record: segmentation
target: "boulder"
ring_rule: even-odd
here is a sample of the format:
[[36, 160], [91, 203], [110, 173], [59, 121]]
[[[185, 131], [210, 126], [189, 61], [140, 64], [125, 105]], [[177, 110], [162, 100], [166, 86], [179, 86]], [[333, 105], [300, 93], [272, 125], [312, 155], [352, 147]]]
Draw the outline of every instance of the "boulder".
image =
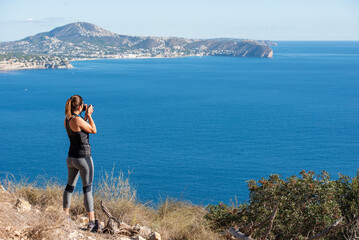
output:
[[13, 206], [19, 211], [30, 211], [31, 209], [31, 204], [27, 201], [23, 199], [19, 198], [18, 197], [16, 204]]
[[140, 236], [146, 239], [148, 239], [150, 237], [152, 232], [153, 232], [151, 228], [144, 226], [140, 226], [138, 225], [140, 229], [140, 233], [139, 231]]

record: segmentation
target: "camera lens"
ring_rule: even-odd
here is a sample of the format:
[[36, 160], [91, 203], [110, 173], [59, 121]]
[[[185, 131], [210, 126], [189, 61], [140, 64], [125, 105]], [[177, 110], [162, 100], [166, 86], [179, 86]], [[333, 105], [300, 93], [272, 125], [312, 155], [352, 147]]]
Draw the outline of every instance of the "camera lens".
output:
[[91, 105], [85, 104], [84, 103], [82, 111], [84, 112], [88, 110], [87, 109], [91, 106], [93, 107], [93, 105], [89, 104]]

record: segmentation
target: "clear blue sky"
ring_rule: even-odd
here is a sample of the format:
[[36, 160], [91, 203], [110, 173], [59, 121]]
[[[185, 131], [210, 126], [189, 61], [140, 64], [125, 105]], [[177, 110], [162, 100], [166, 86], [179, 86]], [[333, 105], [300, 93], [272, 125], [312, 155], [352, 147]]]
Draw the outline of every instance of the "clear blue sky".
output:
[[147, 0], [61, 0], [0, 0], [0, 41], [18, 40], [27, 36], [46, 31], [72, 22], [83, 21], [92, 23], [116, 33], [143, 36], [173, 36], [193, 38], [205, 38], [228, 37], [275, 40], [359, 40], [359, 0], [249, 0], [245, 1], [239, 0]]

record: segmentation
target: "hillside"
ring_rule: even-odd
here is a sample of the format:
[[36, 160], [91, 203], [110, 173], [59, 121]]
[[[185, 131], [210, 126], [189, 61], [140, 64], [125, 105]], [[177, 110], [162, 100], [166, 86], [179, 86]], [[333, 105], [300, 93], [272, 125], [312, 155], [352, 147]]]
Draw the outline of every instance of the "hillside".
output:
[[69, 217], [65, 215], [62, 209], [62, 201], [65, 182], [58, 182], [55, 178], [47, 179], [43, 176], [37, 181], [30, 183], [23, 179], [17, 180], [10, 174], [0, 177], [0, 214], [6, 217], [0, 218], [0, 239], [29, 239], [33, 240], [42, 239], [88, 239], [149, 240], [229, 240], [236, 239], [243, 240], [266, 239], [286, 240], [290, 239], [307, 240], [322, 239], [326, 240], [357, 239], [359, 231], [358, 217], [359, 201], [358, 197], [359, 189], [359, 173], [354, 177], [339, 174], [338, 180], [332, 180], [328, 172], [323, 171], [319, 174], [309, 171], [302, 170], [299, 177], [294, 175], [283, 179], [277, 174], [272, 174], [267, 178], [247, 181], [249, 190], [249, 200], [243, 203], [233, 202], [229, 205], [223, 203], [206, 205], [196, 205], [184, 199], [175, 199], [168, 197], [155, 204], [152, 200], [145, 203], [141, 202], [137, 199], [137, 192], [121, 172], [115, 174], [114, 169], [109, 173], [105, 172], [94, 186], [94, 204], [96, 217], [103, 228], [95, 233], [84, 231], [88, 220], [83, 201], [83, 196], [80, 185], [75, 191], [72, 198]]
[[174, 37], [157, 37], [149, 36], [145, 37], [124, 35], [113, 33], [109, 31], [90, 23], [82, 22], [76, 22], [59, 27], [47, 32], [37, 34], [17, 41], [5, 42], [0, 43], [0, 53], [34, 54], [43, 55], [53, 55], [66, 57], [70, 59], [93, 58], [119, 58], [152, 57], [170, 57], [193, 56], [220, 56], [249, 57], [270, 58], [274, 55], [270, 45], [276, 44], [269, 41], [260, 41], [228, 38], [214, 39], [189, 39]]

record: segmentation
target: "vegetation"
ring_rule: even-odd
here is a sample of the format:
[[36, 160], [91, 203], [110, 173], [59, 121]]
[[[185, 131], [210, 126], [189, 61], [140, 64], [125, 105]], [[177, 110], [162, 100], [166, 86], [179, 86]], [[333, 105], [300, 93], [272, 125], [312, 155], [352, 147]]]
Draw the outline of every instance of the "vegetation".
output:
[[[131, 225], [139, 224], [143, 226], [147, 226], [160, 233], [163, 239], [230, 239], [227, 234], [223, 234], [229, 227], [235, 227], [255, 239], [306, 239], [322, 233], [322, 239], [355, 239], [358, 233], [359, 185], [359, 173], [353, 178], [341, 174], [337, 180], [332, 180], [328, 173], [324, 171], [317, 175], [311, 171], [307, 172], [302, 171], [298, 177], [294, 175], [285, 179], [276, 174], [270, 175], [267, 179], [263, 178], [258, 181], [253, 180], [247, 181], [250, 192], [248, 203], [233, 203], [229, 205], [222, 203], [217, 205], [199, 206], [185, 201], [168, 198], [156, 204], [138, 202], [135, 191], [126, 177], [121, 173], [116, 174], [112, 172], [103, 174], [94, 191], [95, 210], [97, 218], [104, 222], [106, 218], [100, 206], [101, 199], [114, 216]], [[24, 226], [33, 239], [40, 239], [52, 236], [56, 233], [48, 229], [64, 229], [66, 220], [62, 212], [62, 201], [63, 185], [53, 180], [46, 180], [29, 183], [25, 180], [17, 181], [8, 176], [2, 179], [2, 184], [6, 190], [6, 194], [0, 193], [0, 214], [9, 217], [0, 219], [2, 226], [14, 227]], [[17, 198], [23, 198], [31, 204], [36, 214], [23, 214], [21, 218], [5, 206], [14, 205]], [[86, 216], [81, 192], [75, 192], [71, 206], [71, 216], [75, 221], [82, 216]], [[4, 227], [0, 231], [0, 238], [4, 238], [8, 232]], [[337, 226], [325, 233], [323, 231], [337, 222]], [[101, 239], [111, 239], [108, 235], [102, 234]], [[62, 231], [55, 232], [59, 234], [70, 234]], [[43, 229], [42, 224], [49, 227]]]
[[[349, 226], [330, 231], [325, 235], [323, 239], [355, 239], [358, 233], [358, 222], [356, 218], [359, 214], [359, 173], [353, 178], [344, 175], [340, 175], [338, 180], [331, 180], [329, 174], [325, 171], [317, 175], [311, 171], [308, 172], [302, 171], [299, 178], [294, 175], [285, 179], [281, 179], [279, 175], [275, 174], [270, 175], [268, 179], [263, 178], [258, 181], [252, 180], [248, 181], [250, 196], [249, 203], [229, 206], [222, 203], [218, 205], [211, 205], [207, 207], [208, 213], [205, 218], [213, 223], [214, 229], [224, 229], [232, 226], [236, 226], [243, 231], [249, 233], [256, 239], [262, 239], [266, 238], [273, 239], [306, 239], [320, 233], [324, 230], [332, 225], [343, 216], [342, 224], [349, 223]], [[251, 230], [250, 228], [260, 223], [266, 222], [265, 220], [274, 213], [276, 212], [271, 225], [269, 221], [263, 226]]]
[[[204, 218], [206, 211], [203, 207], [192, 204], [189, 202], [168, 198], [156, 204], [144, 203], [139, 202], [136, 198], [136, 190], [130, 185], [129, 180], [120, 173], [115, 176], [114, 171], [103, 174], [99, 182], [94, 190], [94, 198], [96, 218], [106, 223], [107, 218], [101, 209], [100, 202], [103, 201], [106, 206], [115, 217], [131, 225], [138, 224], [142, 226], [147, 226], [161, 234], [162, 239], [220, 239], [219, 234], [210, 228], [210, 222]], [[9, 217], [0, 219], [0, 223], [3, 227], [0, 230], [0, 239], [7, 239], [10, 230], [15, 237], [14, 232], [20, 232], [30, 239], [67, 239], [66, 237], [74, 232], [77, 228], [70, 225], [63, 213], [62, 208], [62, 198], [64, 186], [54, 179], [50, 180], [41, 179], [35, 182], [31, 183], [24, 179], [18, 181], [9, 175], [0, 181], [7, 192], [3, 193], [0, 188], [0, 215]], [[75, 191], [72, 198], [70, 213], [72, 219], [77, 223], [79, 222], [81, 217], [87, 216], [84, 206], [82, 192]], [[32, 212], [21, 212], [21, 215], [12, 207], [18, 198], [26, 199], [32, 206]], [[113, 236], [106, 234], [99, 234], [89, 233], [82, 231], [83, 236], [99, 239], [113, 239]]]

